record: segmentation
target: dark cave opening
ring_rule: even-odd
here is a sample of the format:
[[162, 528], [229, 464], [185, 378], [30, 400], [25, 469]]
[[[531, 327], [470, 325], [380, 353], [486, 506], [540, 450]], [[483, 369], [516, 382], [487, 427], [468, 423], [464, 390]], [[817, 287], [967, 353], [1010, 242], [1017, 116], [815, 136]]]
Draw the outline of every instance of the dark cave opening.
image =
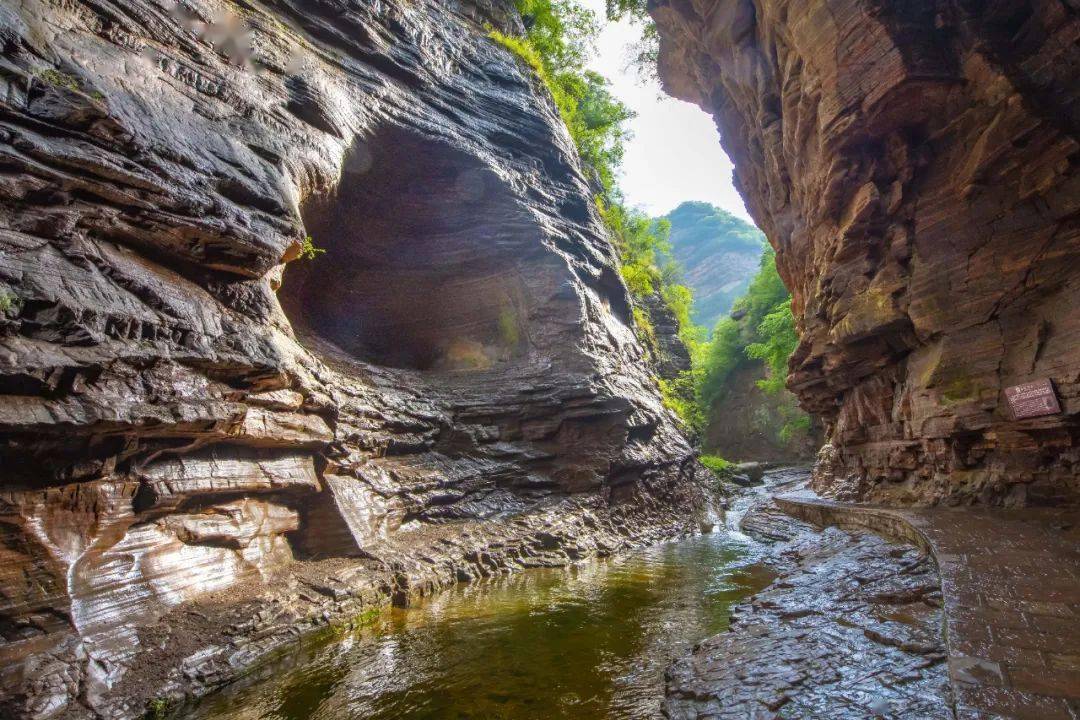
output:
[[524, 256], [537, 248], [535, 222], [515, 200], [508, 185], [477, 157], [411, 130], [388, 126], [353, 145], [346, 158], [340, 181], [332, 192], [310, 198], [301, 209], [305, 225], [315, 245], [327, 251], [315, 258], [290, 262], [278, 296], [299, 337], [311, 345], [328, 343], [354, 359], [381, 366], [428, 371], [480, 370], [519, 359], [527, 346], [528, 298], [521, 269]]

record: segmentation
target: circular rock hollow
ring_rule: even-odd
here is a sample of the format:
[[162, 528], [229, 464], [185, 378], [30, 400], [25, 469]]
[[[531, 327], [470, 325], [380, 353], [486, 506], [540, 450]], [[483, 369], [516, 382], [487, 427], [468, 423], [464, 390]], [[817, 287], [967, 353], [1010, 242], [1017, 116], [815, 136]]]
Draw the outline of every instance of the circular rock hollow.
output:
[[528, 295], [522, 273], [527, 256], [538, 249], [536, 226], [525, 207], [515, 200], [507, 184], [478, 159], [448, 144], [402, 128], [385, 128], [350, 148], [339, 184], [332, 192], [310, 198], [301, 209], [305, 225], [315, 245], [327, 252], [314, 258], [289, 263], [280, 293], [281, 302], [300, 339], [323, 351], [339, 351], [353, 359], [381, 366], [427, 371], [482, 370], [522, 358], [527, 342]]

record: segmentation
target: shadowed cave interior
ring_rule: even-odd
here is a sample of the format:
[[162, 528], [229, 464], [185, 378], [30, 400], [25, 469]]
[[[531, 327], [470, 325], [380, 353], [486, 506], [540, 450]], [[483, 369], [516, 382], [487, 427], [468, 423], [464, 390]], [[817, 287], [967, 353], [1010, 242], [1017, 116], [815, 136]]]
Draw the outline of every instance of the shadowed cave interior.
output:
[[347, 155], [339, 183], [333, 191], [310, 198], [302, 208], [303, 221], [314, 244], [326, 252], [312, 259], [290, 263], [278, 296], [300, 339], [326, 353], [339, 350], [350, 358], [380, 366], [426, 371], [478, 371], [521, 358], [527, 345], [528, 298], [521, 269], [527, 253], [536, 249], [536, 224], [510, 193], [507, 183], [475, 157], [446, 143], [403, 128], [384, 127], [369, 137], [357, 140]]

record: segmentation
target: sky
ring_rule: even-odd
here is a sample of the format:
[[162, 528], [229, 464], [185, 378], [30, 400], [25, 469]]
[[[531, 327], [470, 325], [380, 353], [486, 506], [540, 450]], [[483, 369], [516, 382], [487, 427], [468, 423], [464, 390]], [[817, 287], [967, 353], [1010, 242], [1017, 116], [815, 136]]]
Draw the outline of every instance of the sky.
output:
[[[750, 217], [732, 181], [733, 165], [721, 148], [719, 136], [711, 117], [696, 106], [663, 95], [657, 82], [643, 84], [634, 68], [627, 68], [628, 46], [639, 37], [640, 30], [627, 19], [618, 23], [606, 23], [598, 41], [598, 53], [589, 66], [612, 81], [612, 93], [638, 114], [629, 124], [633, 136], [627, 143], [620, 184], [627, 201], [654, 216], [665, 214], [686, 200], [704, 200], [749, 221]], [[578, 0], [603, 19], [605, 0]]]

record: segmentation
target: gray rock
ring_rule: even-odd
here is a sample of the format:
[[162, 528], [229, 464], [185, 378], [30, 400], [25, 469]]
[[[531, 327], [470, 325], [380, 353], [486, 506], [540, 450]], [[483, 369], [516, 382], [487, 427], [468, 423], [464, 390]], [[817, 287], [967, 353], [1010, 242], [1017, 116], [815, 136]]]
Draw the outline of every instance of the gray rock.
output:
[[[632, 330], [628, 298], [571, 142], [548, 95], [511, 54], [487, 38], [484, 22], [512, 31], [516, 16], [509, 2], [283, 2], [220, 15], [197, 2], [174, 10], [152, 0], [59, 4], [30, 0], [0, 12], [0, 163], [0, 449], [3, 558], [0, 617], [4, 643], [0, 713], [7, 717], [133, 717], [150, 698], [195, 695], [226, 681], [297, 635], [389, 601], [403, 603], [463, 578], [568, 562], [695, 530], [702, 497], [692, 451], [663, 406]], [[326, 254], [298, 260], [308, 235]]]

